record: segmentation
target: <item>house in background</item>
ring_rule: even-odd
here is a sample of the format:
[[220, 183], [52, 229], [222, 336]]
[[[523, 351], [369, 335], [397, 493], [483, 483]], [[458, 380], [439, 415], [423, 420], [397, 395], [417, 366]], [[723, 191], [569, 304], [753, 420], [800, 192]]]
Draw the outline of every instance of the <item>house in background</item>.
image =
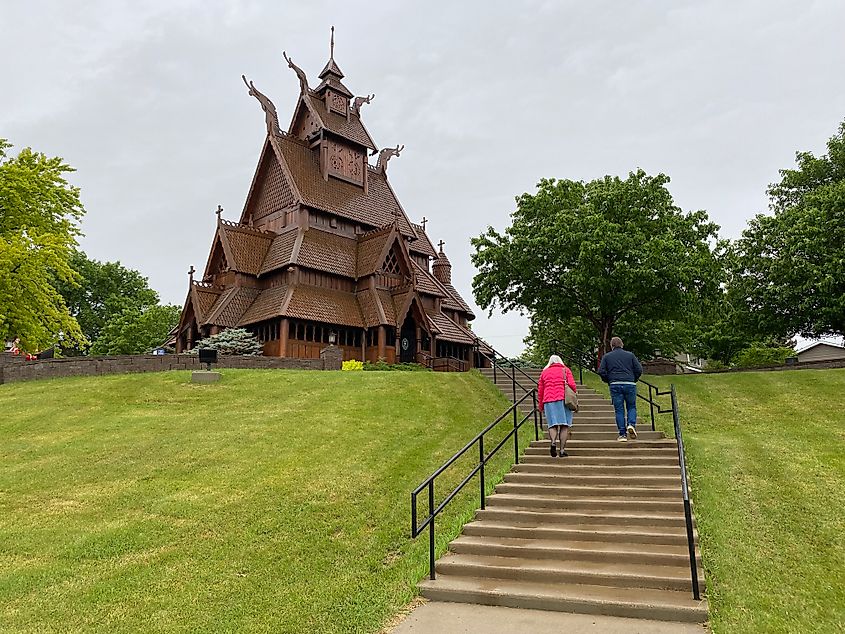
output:
[[796, 353], [799, 363], [814, 361], [836, 361], [841, 360], [845, 361], [845, 346], [828, 342], [816, 342], [800, 350]]

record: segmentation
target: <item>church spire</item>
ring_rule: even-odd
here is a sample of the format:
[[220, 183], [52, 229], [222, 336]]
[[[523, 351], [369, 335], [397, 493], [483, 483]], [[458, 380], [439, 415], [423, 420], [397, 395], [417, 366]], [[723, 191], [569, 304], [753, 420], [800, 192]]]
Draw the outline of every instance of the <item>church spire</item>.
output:
[[[315, 92], [322, 97], [327, 90], [330, 90], [337, 95], [341, 95], [343, 99], [347, 101], [353, 97], [353, 93], [347, 89], [341, 81], [344, 76], [334, 59], [334, 26], [331, 30], [330, 51], [330, 57], [324, 68], [319, 75], [322, 83], [316, 88]], [[348, 115], [348, 104], [343, 110], [342, 114]]]

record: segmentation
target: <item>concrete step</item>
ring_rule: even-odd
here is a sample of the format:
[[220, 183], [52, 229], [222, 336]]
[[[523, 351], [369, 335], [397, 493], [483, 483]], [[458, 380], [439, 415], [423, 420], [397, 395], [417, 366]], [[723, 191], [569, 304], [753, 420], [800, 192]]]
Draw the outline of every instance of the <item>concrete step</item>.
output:
[[603, 541], [595, 542], [571, 542], [533, 538], [525, 538], [474, 536], [463, 535], [450, 542], [449, 550], [454, 553], [515, 558], [540, 559], [550, 559], [558, 561], [589, 561], [609, 563], [623, 563], [675, 567], [679, 567], [683, 570], [689, 570], [689, 553], [687, 544], [680, 546], [661, 544], [629, 544]]
[[645, 513], [621, 509], [612, 510], [568, 511], [550, 507], [529, 508], [519, 507], [493, 506], [476, 512], [476, 519], [483, 521], [510, 522], [515, 525], [551, 527], [556, 526], [576, 527], [583, 526], [597, 526], [616, 527], [623, 526], [629, 529], [637, 527], [654, 529], [675, 528], [685, 530], [686, 524], [682, 508], [680, 512]]
[[[562, 540], [574, 542], [586, 541], [595, 542], [601, 541], [632, 544], [669, 544], [680, 546], [687, 546], [687, 538], [684, 526], [655, 528], [582, 524], [571, 527], [557, 525], [535, 526], [524, 523], [515, 523], [490, 520], [476, 520], [464, 525], [463, 535]], [[697, 534], [694, 530], [694, 538], [697, 543]]]
[[694, 601], [691, 592], [636, 588], [627, 588], [560, 583], [548, 584], [514, 580], [444, 575], [438, 577], [436, 581], [426, 580], [420, 583], [421, 594], [428, 599], [557, 611], [687, 622], [705, 622], [708, 616], [706, 600]]
[[567, 458], [552, 458], [548, 452], [541, 455], [526, 454], [520, 461], [529, 464], [557, 464], [562, 461], [571, 465], [592, 465], [615, 466], [619, 465], [652, 466], [667, 466], [678, 465], [678, 455], [664, 455], [623, 455], [619, 452], [594, 456], [571, 456]]
[[496, 486], [495, 491], [499, 493], [534, 495], [547, 495], [565, 498], [579, 498], [618, 497], [652, 499], [677, 499], [682, 497], [678, 479], [670, 483], [662, 488], [654, 487], [642, 487], [632, 483], [622, 485], [618, 483], [610, 486], [597, 486], [575, 485], [563, 486], [555, 482], [524, 482], [507, 480]]
[[528, 484], [539, 484], [564, 487], [573, 486], [602, 487], [613, 487], [626, 492], [628, 486], [640, 487], [678, 488], [680, 484], [679, 474], [670, 476], [636, 476], [631, 478], [618, 475], [570, 475], [565, 472], [539, 473], [512, 471], [504, 476], [504, 481], [508, 482]]
[[596, 498], [569, 498], [553, 495], [545, 495], [537, 494], [533, 495], [502, 493], [495, 493], [487, 497], [486, 504], [490, 507], [502, 507], [528, 509], [536, 509], [541, 508], [565, 511], [582, 511], [586, 512], [595, 511], [635, 513], [642, 514], [683, 513], [683, 502], [680, 496], [675, 500], [657, 500], [621, 497], [607, 496]]
[[[657, 447], [650, 447], [631, 442], [623, 443], [613, 440], [613, 446], [604, 446], [594, 447], [579, 445], [575, 441], [567, 442], [566, 451], [570, 457], [601, 456], [617, 457], [622, 456], [640, 456], [665, 457], [674, 455], [677, 462], [677, 449], [671, 446]], [[526, 447], [525, 456], [547, 456], [551, 457], [549, 451], [550, 445], [547, 441], [544, 446], [532, 447]]]
[[[677, 451], [677, 444], [675, 440], [661, 437], [658, 432], [648, 432], [656, 435], [649, 437], [645, 436], [646, 432], [641, 432], [637, 440], [630, 440], [626, 442], [619, 442], [615, 435], [610, 439], [585, 437], [586, 433], [579, 429], [573, 429], [573, 433], [567, 443], [567, 448], [592, 448], [612, 450], [624, 450], [634, 448], [650, 450], [670, 450]], [[548, 450], [549, 438], [531, 441], [529, 448]]]
[[[611, 428], [609, 425], [598, 431], [586, 429], [581, 425], [575, 424], [570, 429], [570, 441], [579, 440], [605, 441], [609, 444], [603, 446], [617, 445], [618, 432], [615, 427]], [[631, 441], [629, 444], [639, 441], [652, 441], [667, 440], [665, 436], [660, 432], [654, 432], [650, 431], [639, 431], [637, 441]], [[544, 444], [548, 444], [549, 436], [548, 432], [544, 430], [545, 435], [543, 439]], [[667, 439], [671, 441], [671, 446], [676, 447], [675, 439]]]
[[550, 456], [548, 461], [539, 461], [529, 462], [524, 460], [519, 464], [512, 466], [512, 473], [528, 473], [548, 475], [567, 475], [574, 476], [587, 475], [611, 477], [620, 477], [632, 482], [638, 476], [654, 477], [663, 476], [680, 478], [680, 470], [677, 460], [672, 464], [643, 465], [636, 461], [609, 465], [597, 463], [574, 463], [568, 458], [562, 458], [552, 459]]

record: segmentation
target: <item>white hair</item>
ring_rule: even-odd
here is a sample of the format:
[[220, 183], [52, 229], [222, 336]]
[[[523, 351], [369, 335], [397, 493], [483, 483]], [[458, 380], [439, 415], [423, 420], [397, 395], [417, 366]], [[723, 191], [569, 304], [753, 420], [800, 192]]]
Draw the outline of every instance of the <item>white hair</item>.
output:
[[559, 356], [555, 354], [551, 355], [547, 364], [544, 368], [547, 368], [554, 364], [559, 364], [564, 365], [563, 361], [560, 356]]

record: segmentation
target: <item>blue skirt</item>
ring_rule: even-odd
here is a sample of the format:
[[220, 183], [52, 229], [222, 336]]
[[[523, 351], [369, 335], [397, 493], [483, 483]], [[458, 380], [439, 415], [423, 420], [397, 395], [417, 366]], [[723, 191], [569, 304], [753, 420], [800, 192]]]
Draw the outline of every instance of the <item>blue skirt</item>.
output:
[[564, 401], [560, 401], [548, 402], [544, 404], [544, 412], [547, 422], [548, 427], [559, 425], [571, 426], [573, 419], [573, 412], [565, 407]]

